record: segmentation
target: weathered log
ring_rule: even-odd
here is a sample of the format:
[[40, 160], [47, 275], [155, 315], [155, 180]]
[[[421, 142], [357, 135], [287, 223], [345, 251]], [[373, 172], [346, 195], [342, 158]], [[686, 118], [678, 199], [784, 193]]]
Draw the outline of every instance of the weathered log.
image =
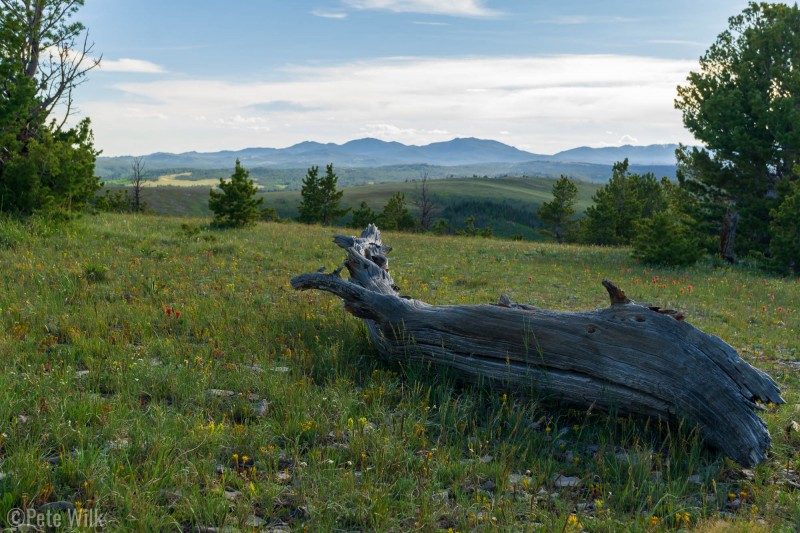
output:
[[503, 388], [521, 389], [541, 397], [577, 407], [656, 417], [666, 421], [684, 420], [699, 427], [703, 440], [744, 466], [750, 466], [763, 461], [771, 440], [766, 425], [755, 411], [762, 409], [757, 402], [779, 404], [784, 403], [776, 383], [766, 374], [746, 363], [729, 344], [692, 326], [674, 313], [636, 304], [611, 282], [603, 281], [613, 304], [609, 308], [578, 312], [558, 312], [515, 303], [504, 297], [495, 305], [435, 306], [399, 295], [388, 269], [387, 253], [392, 249], [382, 243], [379, 230], [371, 224], [359, 238], [336, 235], [333, 241], [348, 252], [344, 264], [351, 278], [341, 279], [338, 268], [333, 274], [314, 273], [299, 275], [290, 281], [298, 290], [317, 289], [333, 293], [344, 300], [346, 310], [365, 321], [371, 338], [378, 351], [388, 359], [432, 362], [456, 369], [466, 380], [485, 380]]

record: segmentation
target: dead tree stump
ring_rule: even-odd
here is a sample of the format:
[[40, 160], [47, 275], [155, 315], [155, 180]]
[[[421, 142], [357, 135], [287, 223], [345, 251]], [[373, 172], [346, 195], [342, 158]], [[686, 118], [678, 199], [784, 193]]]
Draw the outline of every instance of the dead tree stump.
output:
[[625, 414], [650, 416], [671, 422], [683, 419], [698, 427], [705, 442], [746, 467], [762, 462], [771, 441], [765, 422], [757, 415], [758, 403], [784, 403], [776, 383], [766, 374], [746, 363], [729, 344], [692, 326], [672, 312], [641, 306], [628, 299], [614, 284], [603, 280], [612, 302], [609, 308], [578, 312], [558, 312], [515, 303], [503, 297], [498, 305], [435, 306], [400, 296], [387, 267], [390, 247], [382, 243], [379, 230], [371, 224], [359, 238], [336, 235], [333, 241], [348, 253], [344, 264], [350, 275], [348, 280], [340, 278], [341, 267], [329, 275], [319, 272], [300, 275], [290, 281], [297, 290], [319, 289], [343, 298], [346, 310], [366, 322], [371, 339], [379, 352], [389, 359], [431, 362], [452, 368], [468, 381], [487, 380], [502, 388], [516, 389], [584, 409], [593, 408]]

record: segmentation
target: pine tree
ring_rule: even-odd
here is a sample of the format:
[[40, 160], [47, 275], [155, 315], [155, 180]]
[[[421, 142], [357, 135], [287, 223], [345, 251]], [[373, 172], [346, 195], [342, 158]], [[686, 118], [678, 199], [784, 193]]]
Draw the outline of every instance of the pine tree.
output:
[[311, 166], [302, 182], [301, 193], [301, 202], [298, 207], [299, 214], [298, 221], [310, 224], [319, 222], [322, 205], [322, 201], [320, 187], [320, 179], [318, 176], [319, 166]]
[[575, 214], [575, 203], [578, 191], [577, 186], [569, 177], [562, 175], [552, 188], [553, 200], [542, 204], [538, 211], [538, 216], [543, 223], [547, 225], [558, 243], [562, 243], [569, 232], [573, 224], [572, 218]]
[[3, 1], [0, 10], [0, 133], [0, 211], [26, 215], [35, 212], [53, 209], [74, 210], [82, 208], [92, 201], [101, 187], [100, 178], [94, 175], [96, 151], [88, 117], [69, 129], [66, 125], [73, 111], [73, 90], [84, 80], [88, 72], [99, 64], [99, 60], [91, 59], [91, 48], [84, 25], [71, 19], [84, 3], [80, 0], [40, 0], [35, 2]]
[[370, 223], [375, 223], [378, 218], [377, 213], [369, 207], [366, 201], [362, 201], [358, 209], [354, 210], [352, 220], [350, 224], [351, 227], [364, 230]]
[[398, 192], [390, 198], [384, 208], [380, 218], [381, 228], [389, 230], [409, 231], [415, 229], [416, 225], [416, 221], [410, 214], [406, 206], [404, 193]]
[[324, 225], [329, 225], [349, 212], [349, 208], [341, 208], [340, 203], [343, 195], [343, 191], [337, 190], [338, 178], [333, 169], [333, 164], [326, 165], [326, 175], [319, 180], [319, 187], [321, 202], [319, 218], [320, 222]]
[[593, 197], [594, 204], [585, 211], [585, 216], [580, 222], [580, 237], [583, 242], [604, 245], [629, 245], [635, 236], [637, 224], [640, 220], [650, 218], [657, 212], [668, 207], [659, 182], [651, 172], [641, 175], [629, 172], [627, 158], [623, 161], [614, 164], [611, 178], [606, 185], [597, 191]]
[[793, 168], [800, 160], [800, 77], [797, 70], [800, 65], [800, 10], [797, 4], [783, 3], [751, 2], [741, 13], [729, 19], [729, 27], [721, 33], [700, 59], [699, 70], [689, 73], [686, 85], [679, 86], [675, 107], [681, 111], [684, 125], [703, 146], [691, 148], [683, 145], [677, 152], [680, 182], [702, 203], [703, 214], [698, 221], [710, 235], [718, 235], [720, 257], [733, 262], [736, 254], [771, 254], [772, 212], [780, 206], [792, 183], [799, 179]]
[[220, 178], [219, 188], [221, 192], [210, 190], [209, 207], [214, 214], [215, 223], [221, 226], [234, 227], [241, 227], [255, 222], [260, 217], [261, 207], [264, 201], [263, 197], [256, 198], [258, 189], [253, 180], [249, 179], [249, 172], [241, 166], [240, 162], [237, 158], [235, 165], [235, 170], [229, 181]]
[[[800, 182], [794, 182], [789, 193], [787, 193], [784, 200], [779, 207], [772, 211], [771, 232], [772, 236], [770, 244], [770, 248], [775, 266], [782, 272], [800, 273], [800, 220], [797, 219], [800, 212]], [[795, 170], [800, 174], [800, 167]]]

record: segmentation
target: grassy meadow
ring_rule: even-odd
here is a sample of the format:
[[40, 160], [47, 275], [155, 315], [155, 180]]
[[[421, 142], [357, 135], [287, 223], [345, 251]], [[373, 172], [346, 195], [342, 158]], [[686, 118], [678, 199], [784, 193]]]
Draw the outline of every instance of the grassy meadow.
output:
[[502, 293], [513, 300], [561, 310], [589, 309], [608, 305], [600, 279], [611, 278], [634, 299], [684, 311], [690, 323], [731, 343], [747, 361], [770, 373], [780, 384], [788, 404], [763, 411], [774, 441], [768, 462], [748, 471], [704, 448], [692, 428], [563, 409], [531, 398], [506, 396], [484, 387], [461, 385], [435, 368], [384, 363], [369, 344], [364, 326], [328, 294], [292, 291], [288, 281], [296, 274], [340, 265], [344, 254], [331, 243], [331, 234], [350, 230], [291, 224], [261, 224], [241, 231], [207, 230], [208, 219], [99, 214], [64, 223], [0, 221], [0, 442], [0, 522], [12, 508], [39, 509], [48, 503], [103, 518], [105, 531], [674, 531], [794, 531], [800, 528], [800, 435], [791, 423], [799, 420], [800, 280], [766, 277], [756, 270], [705, 263], [682, 271], [637, 265], [627, 250], [473, 238], [387, 233], [393, 276], [404, 294], [436, 304], [494, 303]]
[[[448, 219], [455, 227], [462, 228], [466, 216], [477, 216], [476, 227], [492, 227], [495, 235], [508, 237], [519, 236], [528, 240], [541, 240], [545, 238], [531, 226], [537, 223], [536, 211], [541, 204], [552, 199], [552, 188], [555, 181], [552, 177], [513, 177], [491, 178], [461, 178], [433, 179], [428, 182], [429, 192], [436, 207], [435, 217]], [[187, 172], [160, 176], [157, 181], [145, 182], [149, 185], [142, 190], [142, 198], [153, 213], [173, 216], [210, 217], [211, 213], [208, 207], [208, 193], [211, 186], [218, 184], [218, 180], [190, 180]], [[363, 200], [379, 214], [391, 196], [398, 192], [403, 193], [410, 211], [416, 213], [414, 202], [419, 194], [420, 183], [416, 180], [343, 187], [342, 206], [357, 209]], [[264, 191], [265, 206], [275, 208], [283, 218], [297, 218], [297, 207], [301, 201], [300, 190]], [[575, 207], [579, 213], [592, 204], [591, 198], [600, 186], [596, 183], [577, 181], [578, 193]], [[111, 191], [116, 190], [119, 185], [106, 185]], [[517, 218], [508, 209], [517, 210]], [[519, 216], [525, 218], [524, 223], [520, 222]], [[342, 223], [350, 219], [348, 215]]]

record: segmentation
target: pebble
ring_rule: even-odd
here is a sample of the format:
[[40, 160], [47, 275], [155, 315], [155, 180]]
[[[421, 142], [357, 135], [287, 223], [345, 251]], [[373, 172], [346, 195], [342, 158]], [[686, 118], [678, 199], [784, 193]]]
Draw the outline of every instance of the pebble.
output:
[[38, 509], [39, 513], [57, 512], [66, 511], [73, 511], [77, 508], [75, 506], [72, 502], [66, 501], [57, 501], [44, 504]]
[[225, 397], [229, 398], [235, 395], [234, 391], [219, 389], [209, 389], [205, 391], [206, 397]]
[[580, 478], [560, 475], [558, 475], [553, 479], [554, 486], [558, 488], [577, 487], [581, 484]]

